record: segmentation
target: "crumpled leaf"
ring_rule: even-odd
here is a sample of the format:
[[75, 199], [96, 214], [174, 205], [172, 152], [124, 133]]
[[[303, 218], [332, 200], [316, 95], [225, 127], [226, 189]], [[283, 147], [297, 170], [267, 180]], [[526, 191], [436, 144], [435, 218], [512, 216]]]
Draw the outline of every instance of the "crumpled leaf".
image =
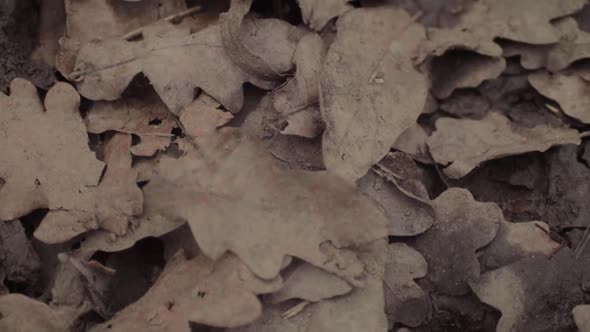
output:
[[298, 4], [301, 9], [301, 13], [304, 23], [314, 30], [319, 31], [323, 29], [330, 20], [341, 15], [354, 8], [349, 2], [351, 0], [297, 0]]
[[[78, 88], [81, 94], [92, 100], [114, 100], [119, 98], [126, 87], [137, 74], [142, 73], [148, 78], [156, 91], [169, 110], [176, 114], [191, 103], [194, 97], [194, 88], [199, 87], [218, 100], [229, 110], [236, 113], [241, 109], [243, 101], [242, 85], [246, 82], [263, 85], [262, 87], [272, 88], [235, 64], [224, 49], [219, 25], [212, 25], [196, 33], [191, 34], [189, 29], [173, 25], [166, 22], [160, 22], [142, 29], [143, 40], [137, 41], [128, 41], [121, 38], [113, 38], [89, 43], [80, 50], [76, 64], [78, 80]], [[292, 56], [296, 43], [287, 41], [285, 37], [296, 28], [284, 22], [278, 23], [273, 20], [248, 20], [248, 27], [242, 29], [248, 33], [246, 40], [253, 43], [269, 34], [276, 34], [282, 37], [281, 44], [272, 46], [279, 48], [282, 52], [277, 61], [288, 61], [290, 69]], [[265, 52], [263, 45], [269, 46], [268, 42], [260, 46], [257, 51]]]
[[415, 327], [421, 324], [428, 314], [429, 306], [425, 292], [414, 282], [414, 280], [426, 276], [428, 267], [424, 257], [418, 252], [407, 245], [402, 243], [393, 243], [388, 246], [388, 257], [385, 264], [384, 286], [385, 298], [385, 306], [390, 328], [392, 328], [397, 321], [407, 326]]
[[547, 97], [556, 101], [567, 115], [579, 121], [586, 123], [590, 123], [590, 84], [576, 75], [567, 76], [560, 74], [551, 74], [543, 72], [534, 73], [529, 76], [529, 81], [536, 90]]
[[468, 292], [469, 288], [467, 282], [480, 276], [480, 266], [477, 259], [476, 250], [490, 243], [494, 238], [503, 218], [502, 212], [496, 204], [476, 202], [470, 192], [464, 189], [450, 188], [444, 192], [432, 202], [436, 215], [436, 222], [428, 231], [408, 243], [423, 255], [428, 265], [429, 272], [426, 277], [434, 286], [439, 293], [451, 295], [462, 295]]
[[47, 332], [60, 332], [67, 331], [73, 319], [77, 316], [74, 310], [66, 308], [55, 310], [44, 303], [30, 298], [20, 294], [9, 294], [0, 297], [0, 311], [2, 315], [0, 319], [0, 330], [10, 332], [40, 331]]
[[536, 254], [550, 257], [561, 248], [561, 245], [553, 240], [549, 234], [549, 226], [543, 222], [537, 221], [513, 223], [504, 221], [500, 223], [496, 237], [487, 247], [483, 249], [479, 260], [484, 267], [488, 269], [493, 269], [508, 265], [523, 258]]
[[542, 68], [544, 67], [551, 71], [558, 71], [564, 69], [576, 61], [590, 57], [590, 34], [578, 28], [576, 21], [572, 18], [567, 18], [556, 21], [553, 25], [560, 31], [560, 38], [558, 42], [554, 44], [542, 45], [532, 45], [515, 42], [502, 42], [503, 54], [506, 57], [520, 55], [520, 62], [523, 67], [530, 70]]
[[62, 242], [86, 231], [101, 228], [118, 235], [124, 235], [127, 231], [128, 222], [131, 216], [138, 215], [143, 211], [143, 194], [136, 184], [137, 172], [131, 167], [132, 160], [129, 150], [131, 143], [131, 135], [116, 133], [105, 146], [104, 157], [107, 166], [99, 186], [87, 192], [87, 195], [81, 197], [80, 202], [73, 202], [73, 211], [59, 209], [54, 212], [50, 212], [48, 215], [34, 232], [35, 237], [47, 243], [53, 243]]
[[191, 331], [189, 321], [220, 327], [234, 327], [254, 321], [262, 313], [262, 307], [256, 295], [276, 291], [282, 286], [280, 278], [265, 280], [255, 277], [237, 257], [229, 254], [214, 262], [202, 255], [190, 259], [184, 258], [184, 252], [180, 252], [170, 260], [154, 285], [141, 299], [122, 310], [111, 320], [96, 326], [89, 331], [103, 331]]
[[26, 236], [24, 228], [19, 220], [12, 220], [14, 221], [0, 222], [0, 284], [3, 284], [5, 278], [10, 281], [14, 282], [23, 283], [27, 282], [33, 284], [38, 280], [41, 264], [39, 257], [32, 244]]
[[278, 303], [293, 299], [299, 299], [312, 302], [317, 302], [324, 299], [346, 294], [352, 291], [351, 285], [344, 280], [319, 268], [307, 263], [303, 263], [297, 266], [284, 277], [284, 285], [279, 291], [269, 295], [265, 298], [271, 303]]
[[506, 68], [506, 63], [505, 58], [484, 56], [473, 52], [463, 51], [451, 51], [432, 59], [431, 66], [432, 85], [431, 89], [433, 93], [437, 98], [441, 99], [449, 97], [455, 90], [460, 88], [477, 87], [484, 81], [497, 78]]
[[317, 137], [323, 131], [323, 125], [319, 109], [319, 79], [322, 68], [323, 61], [327, 50], [321, 37], [317, 34], [313, 33], [309, 33], [302, 38], [297, 46], [293, 58], [293, 62], [296, 67], [295, 77], [273, 93], [273, 103], [274, 109], [282, 115], [286, 117], [287, 125], [281, 132], [283, 134], [296, 135], [311, 138]]
[[502, 55], [502, 49], [495, 41], [496, 37], [531, 44], [549, 44], [558, 42], [560, 37], [560, 31], [551, 24], [551, 20], [572, 14], [580, 9], [586, 4], [586, 0], [545, 0], [541, 1], [533, 0], [485, 0], [475, 2], [459, 17], [459, 23], [451, 29], [430, 29], [429, 34], [429, 45], [425, 47], [432, 55], [439, 56], [452, 49], [465, 49], [474, 51], [480, 54], [492, 57], [498, 57]]
[[281, 74], [290, 70], [292, 66], [292, 59], [299, 37], [295, 28], [284, 21], [274, 19], [256, 20], [250, 17], [246, 17], [253, 0], [232, 0], [230, 10], [220, 15], [219, 26], [223, 45], [228, 56], [242, 71], [248, 75], [251, 82], [257, 86], [269, 89], [275, 87], [281, 78]]
[[138, 144], [131, 146], [130, 151], [137, 156], [151, 156], [160, 150], [165, 150], [171, 142], [172, 137], [171, 130], [177, 126], [173, 116], [157, 96], [149, 93], [141, 98], [125, 98], [112, 102], [98, 102], [94, 103], [86, 115], [85, 122], [87, 127], [87, 131], [91, 133], [101, 133], [111, 130], [139, 136], [140, 140]]
[[452, 178], [460, 178], [466, 175], [484, 161], [534, 151], [544, 151], [555, 145], [570, 144], [580, 144], [582, 134], [573, 129], [552, 127], [547, 125], [540, 125], [533, 128], [521, 127], [510, 122], [508, 118], [491, 111], [487, 116], [480, 120], [443, 118], [439, 119], [436, 123], [436, 131], [428, 138], [427, 143], [433, 158], [438, 164], [447, 165], [443, 171], [448, 176]]
[[[348, 263], [340, 260], [350, 260], [339, 250], [328, 250], [331, 246], [322, 243], [330, 241], [337, 249], [368, 242], [386, 235], [384, 214], [368, 198], [355, 192], [355, 188], [337, 177], [323, 172], [308, 172], [284, 169], [277, 164], [259, 141], [244, 135], [237, 128], [214, 129], [230, 120], [231, 116], [198, 99], [191, 108], [184, 111], [181, 119], [187, 134], [198, 146], [198, 150], [189, 148], [181, 158], [162, 158], [159, 163], [159, 176], [152, 179], [144, 188], [159, 192], [160, 198], [153, 204], [166, 218], [187, 220], [199, 245], [205, 254], [213, 259], [221, 257], [226, 251], [231, 250], [257, 275], [264, 278], [272, 278], [278, 274], [285, 255], [295, 256], [317, 266], [344, 274], [351, 273], [358, 277], [358, 271], [347, 269]], [[341, 264], [337, 269], [333, 264]]]
[[146, 0], [134, 3], [118, 1], [87, 0], [83, 1], [73, 0], [65, 0], [66, 16], [66, 30], [59, 42], [60, 46], [56, 61], [57, 69], [67, 78], [74, 69], [78, 52], [86, 44], [93, 41], [98, 41], [122, 35], [140, 27], [154, 22], [168, 15], [176, 13], [186, 9], [185, 1], [179, 0], [160, 1], [156, 0]]
[[504, 267], [482, 274], [480, 278], [470, 282], [470, 286], [480, 300], [501, 311], [502, 315], [496, 328], [497, 332], [522, 331], [539, 331], [544, 330], [548, 327], [555, 331], [571, 329], [574, 324], [571, 312], [576, 305], [584, 303], [584, 293], [581, 286], [587, 282], [589, 276], [587, 255], [581, 260], [577, 260], [573, 251], [565, 247], [550, 259], [542, 255], [533, 255]]
[[405, 11], [389, 9], [368, 9], [363, 8], [350, 11], [337, 21], [338, 33], [328, 52], [320, 80], [321, 102], [321, 112], [326, 125], [326, 130], [323, 137], [323, 156], [327, 170], [352, 182], [362, 177], [372, 165], [379, 161], [389, 150], [399, 135], [416, 121], [424, 107], [428, 89], [426, 77], [414, 68], [411, 59], [411, 52], [425, 36], [424, 28], [413, 22], [411, 18]]
[[574, 308], [572, 312], [575, 322], [580, 332], [589, 332], [590, 330], [590, 305], [579, 305], [575, 307]]
[[0, 153], [6, 161], [0, 165], [0, 177], [6, 182], [0, 191], [0, 220], [11, 220], [27, 214], [38, 208], [47, 208], [51, 210], [46, 216], [43, 223], [64, 225], [65, 227], [52, 230], [63, 234], [57, 240], [66, 240], [88, 228], [97, 228], [93, 224], [99, 209], [90, 198], [94, 187], [98, 184], [104, 166], [88, 148], [86, 130], [78, 113], [79, 97], [72, 87], [64, 83], [58, 83], [48, 93], [45, 99], [45, 112], [38, 98], [36, 88], [26, 80], [16, 79], [11, 83], [11, 96], [0, 94], [1, 109], [0, 116], [0, 126], [3, 137], [0, 141]]

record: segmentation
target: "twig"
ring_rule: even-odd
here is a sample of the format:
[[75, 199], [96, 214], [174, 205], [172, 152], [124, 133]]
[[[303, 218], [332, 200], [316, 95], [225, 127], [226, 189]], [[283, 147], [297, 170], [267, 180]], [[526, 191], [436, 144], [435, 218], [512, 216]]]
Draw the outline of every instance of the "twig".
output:
[[311, 303], [312, 302], [306, 301], [302, 301], [288, 310], [284, 312], [284, 313], [280, 315], [285, 319], [289, 319], [293, 317], [302, 311], [305, 307]]

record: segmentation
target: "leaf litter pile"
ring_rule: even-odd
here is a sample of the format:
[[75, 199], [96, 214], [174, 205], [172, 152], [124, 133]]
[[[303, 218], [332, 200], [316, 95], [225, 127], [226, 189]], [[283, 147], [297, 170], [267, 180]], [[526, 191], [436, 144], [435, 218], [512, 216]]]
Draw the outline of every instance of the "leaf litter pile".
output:
[[590, 4], [585, 0], [276, 0], [187, 1], [183, 0], [1, 0], [0, 5], [0, 219], [0, 331], [224, 331], [229, 332], [590, 331], [590, 142], [590, 23]]

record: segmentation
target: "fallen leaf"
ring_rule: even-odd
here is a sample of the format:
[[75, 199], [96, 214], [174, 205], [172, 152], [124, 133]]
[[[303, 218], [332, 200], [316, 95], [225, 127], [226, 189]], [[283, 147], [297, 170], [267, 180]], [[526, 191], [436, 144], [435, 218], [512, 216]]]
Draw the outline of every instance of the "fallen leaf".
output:
[[0, 330], [9, 332], [32, 331], [55, 332], [62, 332], [68, 330], [73, 319], [76, 315], [70, 310], [54, 310], [44, 303], [32, 299], [20, 294], [11, 294], [0, 296], [0, 311], [3, 315], [0, 319]]
[[107, 166], [101, 181], [97, 187], [86, 191], [84, 196], [77, 202], [73, 202], [73, 207], [72, 211], [60, 209], [49, 213], [39, 226], [34, 233], [35, 237], [46, 243], [56, 243], [65, 241], [86, 231], [101, 228], [118, 235], [124, 235], [127, 231], [128, 220], [133, 216], [141, 214], [143, 207], [143, 193], [137, 186], [136, 182], [137, 172], [131, 168], [132, 159], [129, 150], [131, 143], [131, 135], [116, 133], [105, 146], [104, 157]]
[[446, 166], [443, 170], [446, 175], [452, 178], [460, 178], [466, 175], [484, 161], [534, 151], [544, 151], [555, 145], [572, 144], [580, 144], [582, 135], [573, 129], [552, 127], [545, 125], [540, 125], [533, 128], [522, 127], [512, 123], [506, 117], [491, 111], [487, 116], [480, 120], [443, 118], [438, 119], [436, 123], [436, 131], [428, 138], [427, 143], [432, 156], [437, 163]]
[[27, 283], [34, 284], [38, 281], [41, 264], [39, 257], [31, 242], [26, 236], [24, 228], [19, 220], [0, 222], [0, 283], [4, 282], [4, 275], [7, 281], [18, 283]]
[[170, 260], [154, 285], [141, 299], [117, 313], [113, 319], [94, 327], [90, 331], [159, 331], [166, 330], [191, 332], [189, 321], [219, 327], [233, 327], [253, 322], [262, 312], [262, 307], [256, 295], [277, 291], [281, 286], [280, 278], [265, 280], [255, 277], [237, 257], [229, 254], [214, 262], [201, 255], [191, 259], [184, 258], [184, 253], [180, 252]]
[[508, 265], [521, 259], [535, 254], [550, 257], [561, 248], [561, 245], [553, 240], [549, 234], [549, 226], [543, 222], [535, 221], [514, 223], [502, 221], [495, 239], [486, 247], [482, 251], [479, 260], [486, 269], [493, 269]]
[[171, 142], [172, 137], [171, 130], [177, 126], [174, 117], [156, 95], [149, 94], [140, 98], [125, 98], [112, 102], [97, 102], [92, 105], [85, 118], [85, 122], [87, 127], [87, 131], [91, 133], [102, 133], [111, 130], [139, 136], [140, 140], [138, 144], [131, 146], [130, 151], [137, 156], [152, 156], [158, 151], [165, 150]]
[[[64, 83], [58, 83], [48, 93], [45, 99], [45, 111], [37, 95], [36, 87], [24, 80], [16, 78], [11, 85], [11, 96], [0, 94], [0, 102], [3, 110], [0, 114], [0, 126], [3, 137], [0, 147], [0, 153], [7, 162], [0, 165], [0, 176], [5, 182], [0, 193], [0, 221], [11, 220], [25, 215], [39, 208], [47, 208], [51, 210], [44, 219], [43, 223], [74, 223], [65, 228], [51, 230], [63, 234], [62, 241], [89, 228], [95, 227], [93, 220], [96, 216], [96, 209], [88, 204], [88, 197], [99, 181], [104, 166], [88, 148], [86, 130], [78, 113], [79, 97], [72, 87]], [[75, 229], [69, 228], [76, 225]]]
[[388, 254], [385, 265], [384, 283], [385, 301], [385, 308], [388, 318], [390, 329], [398, 322], [411, 327], [419, 326], [427, 316], [429, 311], [429, 304], [425, 292], [415, 283], [414, 279], [422, 278], [427, 275], [428, 266], [423, 256], [418, 252], [407, 245], [402, 243], [393, 243], [388, 246], [387, 252]]
[[[254, 273], [264, 278], [272, 278], [278, 274], [285, 255], [295, 256], [320, 267], [334, 270], [336, 266], [325, 266], [328, 257], [342, 254], [326, 252], [324, 242], [329, 241], [339, 249], [368, 242], [385, 236], [385, 218], [381, 211], [366, 197], [356, 193], [354, 187], [334, 176], [323, 172], [307, 172], [280, 168], [260, 142], [242, 134], [235, 128], [214, 129], [228, 120], [228, 114], [197, 100], [192, 107], [184, 111], [181, 119], [187, 134], [198, 146], [199, 150], [189, 151], [179, 159], [162, 158], [159, 163], [159, 177], [151, 180], [143, 189], [151, 187], [159, 192], [160, 198], [154, 205], [164, 216], [173, 219], [180, 218], [187, 220], [199, 245], [205, 254], [215, 260], [229, 250], [237, 254]], [[352, 273], [341, 265], [338, 269], [340, 274]]]
[[575, 322], [580, 332], [589, 332], [590, 330], [590, 305], [579, 305], [575, 307], [574, 308], [572, 312]]
[[424, 28], [413, 22], [410, 16], [402, 10], [361, 8], [353, 10], [340, 17], [337, 24], [338, 32], [336, 39], [329, 49], [320, 79], [321, 111], [326, 127], [323, 138], [323, 156], [327, 170], [352, 182], [362, 177], [372, 165], [379, 161], [389, 150], [398, 136], [415, 122], [425, 105], [428, 90], [426, 77], [414, 68], [411, 59], [411, 52], [425, 36]]
[[502, 315], [496, 328], [497, 332], [522, 331], [543, 331], [548, 327], [552, 330], [564, 330], [571, 329], [574, 324], [571, 314], [572, 309], [577, 305], [584, 303], [584, 294], [581, 285], [588, 281], [587, 259], [580, 261], [575, 259], [573, 251], [565, 247], [550, 259], [542, 255], [533, 255], [501, 268], [482, 274], [480, 278], [470, 282], [470, 286], [480, 300], [501, 311]]
[[479, 278], [480, 270], [480, 265], [477, 259], [476, 251], [491, 242], [495, 237], [500, 224], [503, 220], [502, 212], [496, 204], [476, 202], [467, 189], [451, 188], [444, 192], [432, 202], [436, 215], [436, 221], [430, 229], [408, 243], [423, 255], [428, 265], [429, 272], [425, 278], [433, 284], [438, 293], [453, 295], [463, 295], [469, 291], [468, 280]]
[[59, 40], [64, 33], [65, 27], [65, 2], [62, 0], [49, 0], [41, 3], [38, 34], [38, 44], [37, 46], [31, 55], [31, 60], [44, 63], [49, 66], [54, 67], [56, 66], [56, 56], [59, 49]]
[[304, 23], [314, 30], [319, 31], [323, 29], [330, 20], [341, 15], [354, 8], [349, 2], [351, 0], [297, 0], [298, 4], [301, 9], [301, 13]]
[[284, 285], [278, 292], [268, 295], [265, 299], [272, 303], [278, 303], [293, 299], [299, 299], [312, 302], [317, 302], [321, 300], [349, 293], [352, 289], [351, 285], [342, 279], [319, 268], [307, 263], [302, 263], [298, 265], [284, 277]]
[[516, 56], [520, 56], [520, 62], [523, 67], [530, 70], [539, 69], [544, 67], [551, 71], [558, 71], [564, 69], [576, 61], [590, 57], [590, 35], [589, 33], [579, 29], [577, 23], [573, 18], [568, 17], [559, 20], [552, 24], [560, 31], [560, 38], [558, 42], [554, 44], [540, 45], [532, 45], [515, 42], [502, 42], [503, 54], [505, 57]]
[[293, 57], [293, 62], [296, 67], [295, 77], [290, 80], [283, 86], [273, 93], [273, 105], [276, 111], [286, 118], [287, 123], [287, 127], [280, 132], [283, 134], [296, 135], [311, 138], [319, 136], [323, 129], [323, 125], [318, 105], [319, 101], [319, 79], [324, 57], [327, 51], [323, 41], [319, 35], [314, 33], [310, 33], [303, 37], [298, 44]]
[[491, 106], [489, 100], [476, 91], [465, 89], [456, 91], [448, 98], [440, 103], [440, 109], [449, 114], [462, 118], [466, 117], [469, 118], [482, 119], [487, 113]]
[[584, 123], [590, 123], [590, 96], [588, 93], [590, 90], [590, 84], [576, 75], [567, 76], [560, 74], [552, 74], [541, 72], [529, 75], [529, 81], [534, 88], [542, 94], [551, 99], [555, 100], [561, 107], [565, 114], [573, 118]]

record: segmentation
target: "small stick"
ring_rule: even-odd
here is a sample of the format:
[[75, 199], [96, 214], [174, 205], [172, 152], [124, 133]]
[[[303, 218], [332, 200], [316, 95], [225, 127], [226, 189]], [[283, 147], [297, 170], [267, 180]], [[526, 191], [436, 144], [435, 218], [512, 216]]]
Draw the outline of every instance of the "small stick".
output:
[[291, 308], [282, 314], [280, 315], [285, 319], [289, 319], [293, 317], [302, 311], [305, 307], [311, 303], [312, 302], [306, 301], [301, 301], [301, 302]]

